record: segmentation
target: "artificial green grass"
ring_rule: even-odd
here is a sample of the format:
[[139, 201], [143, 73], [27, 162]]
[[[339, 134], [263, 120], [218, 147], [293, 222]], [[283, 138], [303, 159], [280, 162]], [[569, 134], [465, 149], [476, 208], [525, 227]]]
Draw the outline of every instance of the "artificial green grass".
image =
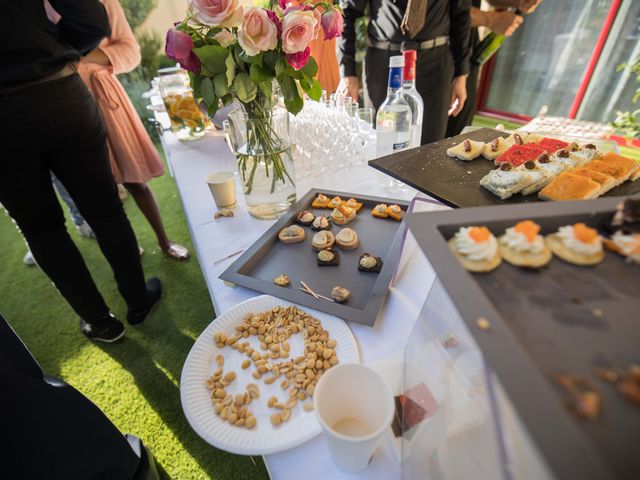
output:
[[[151, 185], [158, 199], [169, 236], [175, 241], [188, 247], [193, 255], [188, 262], [180, 262], [167, 258], [158, 248], [154, 233], [130, 197], [124, 203], [140, 244], [147, 250], [141, 260], [147, 276], [159, 276], [163, 281], [164, 295], [153, 316], [138, 328], [129, 327], [124, 340], [112, 345], [90, 343], [79, 331], [78, 318], [39, 268], [25, 266], [22, 261], [26, 248], [21, 236], [8, 216], [0, 212], [0, 311], [21, 337], [46, 372], [62, 378], [80, 391], [99, 407], [123, 433], [127, 432], [140, 436], [155, 456], [162, 478], [185, 479], [259, 479], [268, 477], [261, 458], [237, 456], [213, 448], [198, 437], [187, 423], [180, 404], [179, 381], [184, 361], [195, 339], [215, 316], [207, 289], [190, 241], [182, 208], [173, 180], [168, 174], [152, 181]], [[114, 314], [123, 320], [126, 306], [117, 292], [111, 271], [96, 242], [79, 236], [71, 221], [67, 220], [72, 237], [80, 249], [97, 284]]]

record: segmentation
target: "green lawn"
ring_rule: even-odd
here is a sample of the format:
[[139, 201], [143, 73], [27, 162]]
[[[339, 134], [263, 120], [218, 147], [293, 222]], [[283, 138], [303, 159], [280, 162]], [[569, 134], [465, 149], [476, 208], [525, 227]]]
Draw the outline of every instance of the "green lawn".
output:
[[[152, 449], [164, 478], [185, 479], [252, 479], [268, 478], [261, 458], [236, 456], [215, 449], [204, 442], [192, 431], [182, 412], [179, 395], [179, 381], [183, 363], [195, 339], [214, 317], [214, 311], [196, 257], [183, 264], [168, 258], [159, 250], [153, 233], [131, 198], [124, 203], [141, 245], [147, 250], [141, 259], [147, 276], [158, 275], [164, 283], [165, 295], [153, 316], [139, 329], [129, 328], [123, 340], [113, 345], [91, 344], [79, 331], [77, 317], [43, 274], [37, 267], [27, 267], [21, 262], [26, 248], [19, 233], [8, 216], [0, 212], [0, 311], [19, 334], [46, 372], [62, 378], [75, 387], [101, 408], [120, 430], [138, 435]], [[125, 307], [116, 290], [111, 271], [95, 241], [80, 237], [72, 227], [72, 237], [77, 243], [99, 287], [115, 315], [124, 319]], [[180, 201], [173, 180], [168, 174], [150, 183], [160, 203], [167, 229], [172, 239], [187, 246], [193, 252]]]

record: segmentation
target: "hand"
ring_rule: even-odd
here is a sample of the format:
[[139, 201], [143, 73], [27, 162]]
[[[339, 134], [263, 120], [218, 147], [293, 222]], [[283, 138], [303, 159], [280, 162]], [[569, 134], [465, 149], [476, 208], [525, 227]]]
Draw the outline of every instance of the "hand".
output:
[[110, 66], [111, 62], [107, 56], [100, 48], [96, 48], [96, 49], [90, 52], [85, 56], [81, 58], [80, 63], [91, 63], [100, 65], [105, 66]]
[[487, 12], [488, 16], [488, 25], [491, 30], [500, 35], [511, 36], [523, 21], [523, 17], [515, 14], [515, 13], [507, 11], [494, 11], [490, 12]]
[[447, 115], [454, 117], [458, 115], [461, 111], [464, 106], [465, 102], [467, 98], [467, 93], [466, 84], [468, 75], [460, 75], [462, 76], [455, 77], [452, 83], [451, 88], [451, 92], [450, 107]]
[[359, 98], [359, 80], [357, 76], [347, 76], [342, 79], [339, 84], [336, 92], [345, 96], [350, 96], [353, 102], [357, 102]]
[[525, 14], [529, 14], [533, 12], [542, 2], [544, 0], [520, 0], [518, 7], [518, 8], [521, 12]]

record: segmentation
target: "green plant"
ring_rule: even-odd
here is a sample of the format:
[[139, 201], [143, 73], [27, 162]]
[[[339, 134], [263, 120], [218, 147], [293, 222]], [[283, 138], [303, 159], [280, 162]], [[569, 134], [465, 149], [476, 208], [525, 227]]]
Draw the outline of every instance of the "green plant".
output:
[[161, 63], [161, 59], [164, 55], [159, 54], [160, 50], [163, 45], [163, 40], [155, 33], [146, 31], [137, 36], [137, 40], [140, 46], [141, 56], [141, 63], [137, 68], [140, 72], [143, 79], [150, 81], [156, 76]]
[[[628, 137], [632, 137], [640, 138], [640, 108], [630, 111], [618, 111], [616, 119], [612, 123], [611, 125]], [[632, 102], [636, 104], [640, 98], [640, 57], [637, 57], [633, 63], [629, 64], [625, 63], [618, 65], [617, 72], [627, 69], [635, 75], [637, 86]]]
[[148, 16], [151, 11], [157, 6], [157, 0], [120, 0], [121, 5], [125, 13], [125, 15], [129, 24], [134, 31], [137, 27], [141, 25]]

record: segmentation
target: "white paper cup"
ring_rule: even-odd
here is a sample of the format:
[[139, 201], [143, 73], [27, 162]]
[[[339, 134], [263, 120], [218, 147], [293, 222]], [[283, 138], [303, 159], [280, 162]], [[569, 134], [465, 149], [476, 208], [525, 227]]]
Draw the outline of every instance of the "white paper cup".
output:
[[234, 208], [237, 204], [236, 193], [235, 176], [234, 172], [223, 171], [221, 172], [215, 172], [210, 174], [206, 177], [206, 181], [212, 194], [217, 207], [220, 209], [225, 208]]
[[336, 465], [345, 472], [357, 472], [366, 468], [376, 450], [383, 435], [392, 422], [395, 408], [393, 394], [384, 379], [372, 369], [358, 364], [346, 364], [333, 367], [323, 374], [315, 387], [314, 396], [314, 408], [325, 435], [332, 458]]

